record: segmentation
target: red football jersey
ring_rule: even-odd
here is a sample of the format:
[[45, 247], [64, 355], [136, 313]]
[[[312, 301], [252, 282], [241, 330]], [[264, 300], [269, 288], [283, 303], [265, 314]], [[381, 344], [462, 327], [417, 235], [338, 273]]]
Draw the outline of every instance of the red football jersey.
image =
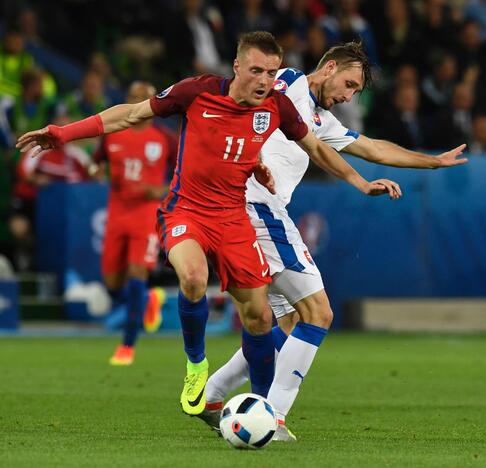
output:
[[299, 140], [307, 134], [308, 129], [290, 99], [280, 93], [272, 91], [260, 106], [250, 107], [239, 105], [228, 95], [230, 80], [212, 75], [204, 75], [199, 77], [185, 79], [151, 98], [150, 103], [154, 114], [164, 117], [177, 113], [183, 114], [176, 168], [170, 187], [168, 197], [164, 200], [163, 208], [170, 213], [175, 207], [192, 210], [211, 216], [216, 216], [225, 220], [245, 216], [245, 199], [246, 181], [251, 175], [258, 160], [258, 154], [263, 144], [277, 128], [281, 129], [289, 140]]
[[125, 210], [146, 204], [159, 205], [159, 200], [147, 200], [144, 191], [144, 184], [157, 185], [162, 185], [166, 180], [168, 165], [168, 161], [172, 147], [170, 137], [154, 125], [151, 125], [141, 129], [131, 128], [121, 131], [105, 135], [102, 139], [98, 148], [94, 155], [95, 161], [107, 160], [110, 168], [111, 189], [110, 194], [110, 208], [116, 210]]

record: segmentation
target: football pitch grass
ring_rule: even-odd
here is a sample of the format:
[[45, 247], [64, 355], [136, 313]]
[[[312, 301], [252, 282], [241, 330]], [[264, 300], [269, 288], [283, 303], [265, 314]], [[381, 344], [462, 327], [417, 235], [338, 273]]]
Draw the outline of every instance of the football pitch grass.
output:
[[[447, 467], [486, 466], [486, 336], [350, 334], [329, 334], [304, 384], [287, 423], [300, 440], [293, 444], [274, 442], [261, 451], [239, 451], [231, 448], [201, 421], [184, 415], [179, 408], [178, 401], [185, 369], [181, 339], [169, 337], [141, 337], [135, 364], [127, 368], [112, 368], [106, 363], [117, 342], [115, 337], [83, 338], [42, 338], [0, 337], [0, 466], [5, 467], [252, 467], [415, 467], [426, 466]], [[237, 347], [239, 339], [235, 336], [208, 338], [207, 350], [212, 372], [226, 361]]]

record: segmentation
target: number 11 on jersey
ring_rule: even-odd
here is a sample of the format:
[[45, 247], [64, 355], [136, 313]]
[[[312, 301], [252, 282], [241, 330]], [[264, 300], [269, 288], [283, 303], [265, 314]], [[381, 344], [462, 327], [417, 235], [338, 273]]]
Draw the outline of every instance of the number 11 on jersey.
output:
[[[225, 139], [227, 143], [223, 159], [227, 160], [231, 151], [233, 143], [234, 137], [232, 136], [227, 136]], [[245, 138], [238, 138], [236, 141], [238, 145], [238, 146], [233, 162], [237, 162], [243, 150], [243, 147], [245, 142]]]

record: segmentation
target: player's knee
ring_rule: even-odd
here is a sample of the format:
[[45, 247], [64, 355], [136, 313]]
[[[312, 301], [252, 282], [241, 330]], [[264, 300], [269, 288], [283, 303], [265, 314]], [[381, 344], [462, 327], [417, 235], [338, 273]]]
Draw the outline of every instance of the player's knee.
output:
[[328, 328], [331, 326], [333, 319], [333, 312], [330, 306], [328, 305], [324, 307], [324, 308], [321, 312], [321, 325], [319, 325], [323, 328]]
[[180, 287], [182, 292], [188, 300], [193, 301], [197, 301], [203, 297], [206, 291], [207, 285], [207, 276], [205, 273], [194, 268], [187, 268], [183, 273], [179, 275]]
[[310, 316], [308, 322], [314, 325], [324, 328], [328, 328], [331, 326], [333, 318], [333, 313], [331, 308], [329, 304], [320, 303], [310, 308]]
[[323, 328], [328, 328], [331, 326], [333, 319], [333, 313], [330, 305], [328, 300], [326, 296], [315, 296], [311, 300], [307, 302], [305, 310], [301, 314], [301, 320], [307, 323]]
[[271, 308], [267, 307], [256, 310], [250, 309], [247, 313], [243, 314], [242, 319], [243, 325], [248, 332], [253, 335], [260, 335], [265, 334], [270, 332], [272, 327], [272, 314], [270, 309]]

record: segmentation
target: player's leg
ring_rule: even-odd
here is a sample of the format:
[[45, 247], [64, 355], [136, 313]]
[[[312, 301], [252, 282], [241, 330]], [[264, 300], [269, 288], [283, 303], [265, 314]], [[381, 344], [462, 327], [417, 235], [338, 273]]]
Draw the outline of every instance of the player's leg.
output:
[[285, 291], [286, 296], [301, 318], [281, 348], [275, 371], [275, 377], [269, 392], [268, 397], [276, 409], [280, 419], [284, 421], [286, 416], [297, 396], [300, 386], [306, 375], [313, 361], [317, 351], [331, 324], [333, 316], [329, 301], [323, 287], [320, 275], [303, 274], [289, 270], [285, 270], [274, 277], [273, 288]]
[[[130, 346], [134, 345], [146, 316], [150, 309], [152, 313], [152, 329], [156, 330], [160, 324], [160, 305], [155, 291], [148, 291], [147, 281], [149, 273], [155, 266], [157, 261], [159, 250], [159, 241], [152, 222], [148, 221], [141, 223], [135, 223], [130, 228], [130, 233], [128, 253], [128, 269], [127, 278], [128, 300], [128, 312], [125, 330], [125, 335], [126, 345]], [[139, 216], [144, 220], [151, 220], [150, 213], [140, 212]]]
[[[238, 388], [249, 380], [249, 367], [241, 346], [227, 363], [209, 377], [206, 388], [207, 402], [204, 413], [200, 417], [213, 429], [219, 431], [219, 419], [224, 400], [228, 394]], [[275, 353], [275, 361], [278, 360], [279, 351], [298, 320], [298, 315], [283, 296], [270, 293], [269, 300], [273, 313], [280, 324], [272, 327], [272, 336]]]
[[217, 225], [214, 229], [206, 218], [197, 219], [197, 215], [192, 213], [189, 219], [185, 213], [166, 212], [159, 209], [157, 227], [161, 243], [167, 255], [168, 260], [173, 267], [178, 277], [180, 289], [178, 303], [179, 314], [184, 342], [184, 348], [188, 358], [186, 366], [187, 372], [180, 400], [184, 412], [191, 415], [200, 414], [204, 409], [206, 401], [205, 390], [208, 374], [209, 365], [205, 355], [205, 329], [208, 316], [208, 307], [206, 295], [208, 276], [208, 268], [206, 254], [210, 247], [213, 240], [217, 240], [219, 236]]
[[268, 304], [267, 293], [267, 286], [260, 286], [259, 288], [247, 289], [231, 287], [227, 290], [238, 304], [238, 308], [242, 323], [242, 353], [248, 363], [249, 373], [253, 392], [266, 397], [273, 378], [274, 362], [274, 348], [272, 336], [272, 315], [271, 310]]
[[[157, 258], [158, 250], [158, 240], [151, 223], [146, 222], [136, 223], [127, 222], [127, 218], [119, 219], [118, 225], [108, 227], [111, 233], [109, 237], [115, 247], [113, 256], [119, 262], [123, 261], [125, 268], [124, 279], [123, 277], [127, 313], [123, 331], [123, 340], [122, 345], [118, 347], [110, 363], [119, 365], [131, 364], [134, 359], [136, 343], [142, 323], [148, 297], [147, 286], [148, 270], [154, 266]], [[140, 213], [141, 219], [145, 220], [144, 213]], [[121, 283], [122, 278], [118, 277], [117, 282]]]
[[107, 289], [112, 301], [112, 310], [116, 308], [121, 305], [125, 304], [127, 299], [126, 288], [126, 271], [125, 270], [112, 273], [107, 273], [103, 275], [103, 281]]
[[147, 287], [148, 269], [143, 265], [130, 263], [128, 267], [126, 284], [127, 294], [127, 316], [124, 328], [123, 345], [132, 348], [135, 346], [143, 320], [143, 316], [147, 301]]
[[180, 290], [178, 303], [186, 354], [190, 362], [199, 363], [205, 359], [204, 333], [208, 315], [208, 309], [206, 297], [206, 292], [208, 277], [208, 267], [205, 254], [198, 242], [192, 239], [187, 239], [176, 245], [170, 250], [168, 258], [175, 270], [178, 277]]
[[274, 354], [271, 330], [272, 322], [272, 316], [267, 297], [268, 285], [271, 281], [269, 274], [269, 268], [259, 244], [256, 240], [255, 232], [247, 216], [238, 220], [221, 224], [222, 238], [220, 248], [214, 251], [211, 257], [216, 271], [220, 279], [222, 290], [226, 290], [230, 293], [237, 304], [242, 322], [242, 343], [243, 353], [248, 363], [253, 392], [261, 395], [266, 396], [273, 377], [274, 359]]
[[[107, 224], [103, 246], [101, 262], [101, 268], [105, 285], [106, 286], [112, 300], [112, 310], [115, 311], [121, 307], [125, 307], [128, 300], [128, 291], [126, 282], [128, 265], [127, 261], [128, 253], [128, 247], [127, 238], [120, 223], [109, 216]], [[134, 359], [134, 348], [127, 346], [122, 342], [115, 350], [109, 361], [113, 365], [119, 365], [123, 366], [132, 364]]]
[[192, 239], [186, 239], [170, 249], [168, 257], [178, 276], [180, 289], [178, 303], [179, 312], [184, 342], [184, 349], [187, 355], [187, 373], [183, 390], [181, 394], [181, 404], [183, 409], [187, 414], [196, 415], [201, 413], [204, 409], [206, 401], [205, 394], [205, 386], [207, 381], [209, 365], [205, 353], [205, 331], [208, 315], [208, 307], [206, 295], [208, 276], [208, 267], [205, 254], [198, 242]]
[[[206, 410], [213, 411], [223, 406], [222, 403], [227, 395], [248, 381], [249, 377], [249, 372], [248, 363], [245, 358], [241, 346], [228, 362], [211, 375], [206, 386], [207, 400]], [[298, 315], [293, 308], [288, 303], [284, 296], [273, 294], [269, 294], [269, 300], [271, 308], [280, 325], [272, 327], [272, 337], [275, 350], [275, 360], [277, 360], [279, 351], [298, 320]]]
[[127, 260], [128, 246], [126, 237], [119, 226], [109, 216], [108, 219], [103, 246], [101, 258], [101, 267], [104, 283], [109, 293], [112, 300], [112, 310], [121, 305], [125, 304], [127, 299], [126, 292], [126, 275], [128, 264]]

